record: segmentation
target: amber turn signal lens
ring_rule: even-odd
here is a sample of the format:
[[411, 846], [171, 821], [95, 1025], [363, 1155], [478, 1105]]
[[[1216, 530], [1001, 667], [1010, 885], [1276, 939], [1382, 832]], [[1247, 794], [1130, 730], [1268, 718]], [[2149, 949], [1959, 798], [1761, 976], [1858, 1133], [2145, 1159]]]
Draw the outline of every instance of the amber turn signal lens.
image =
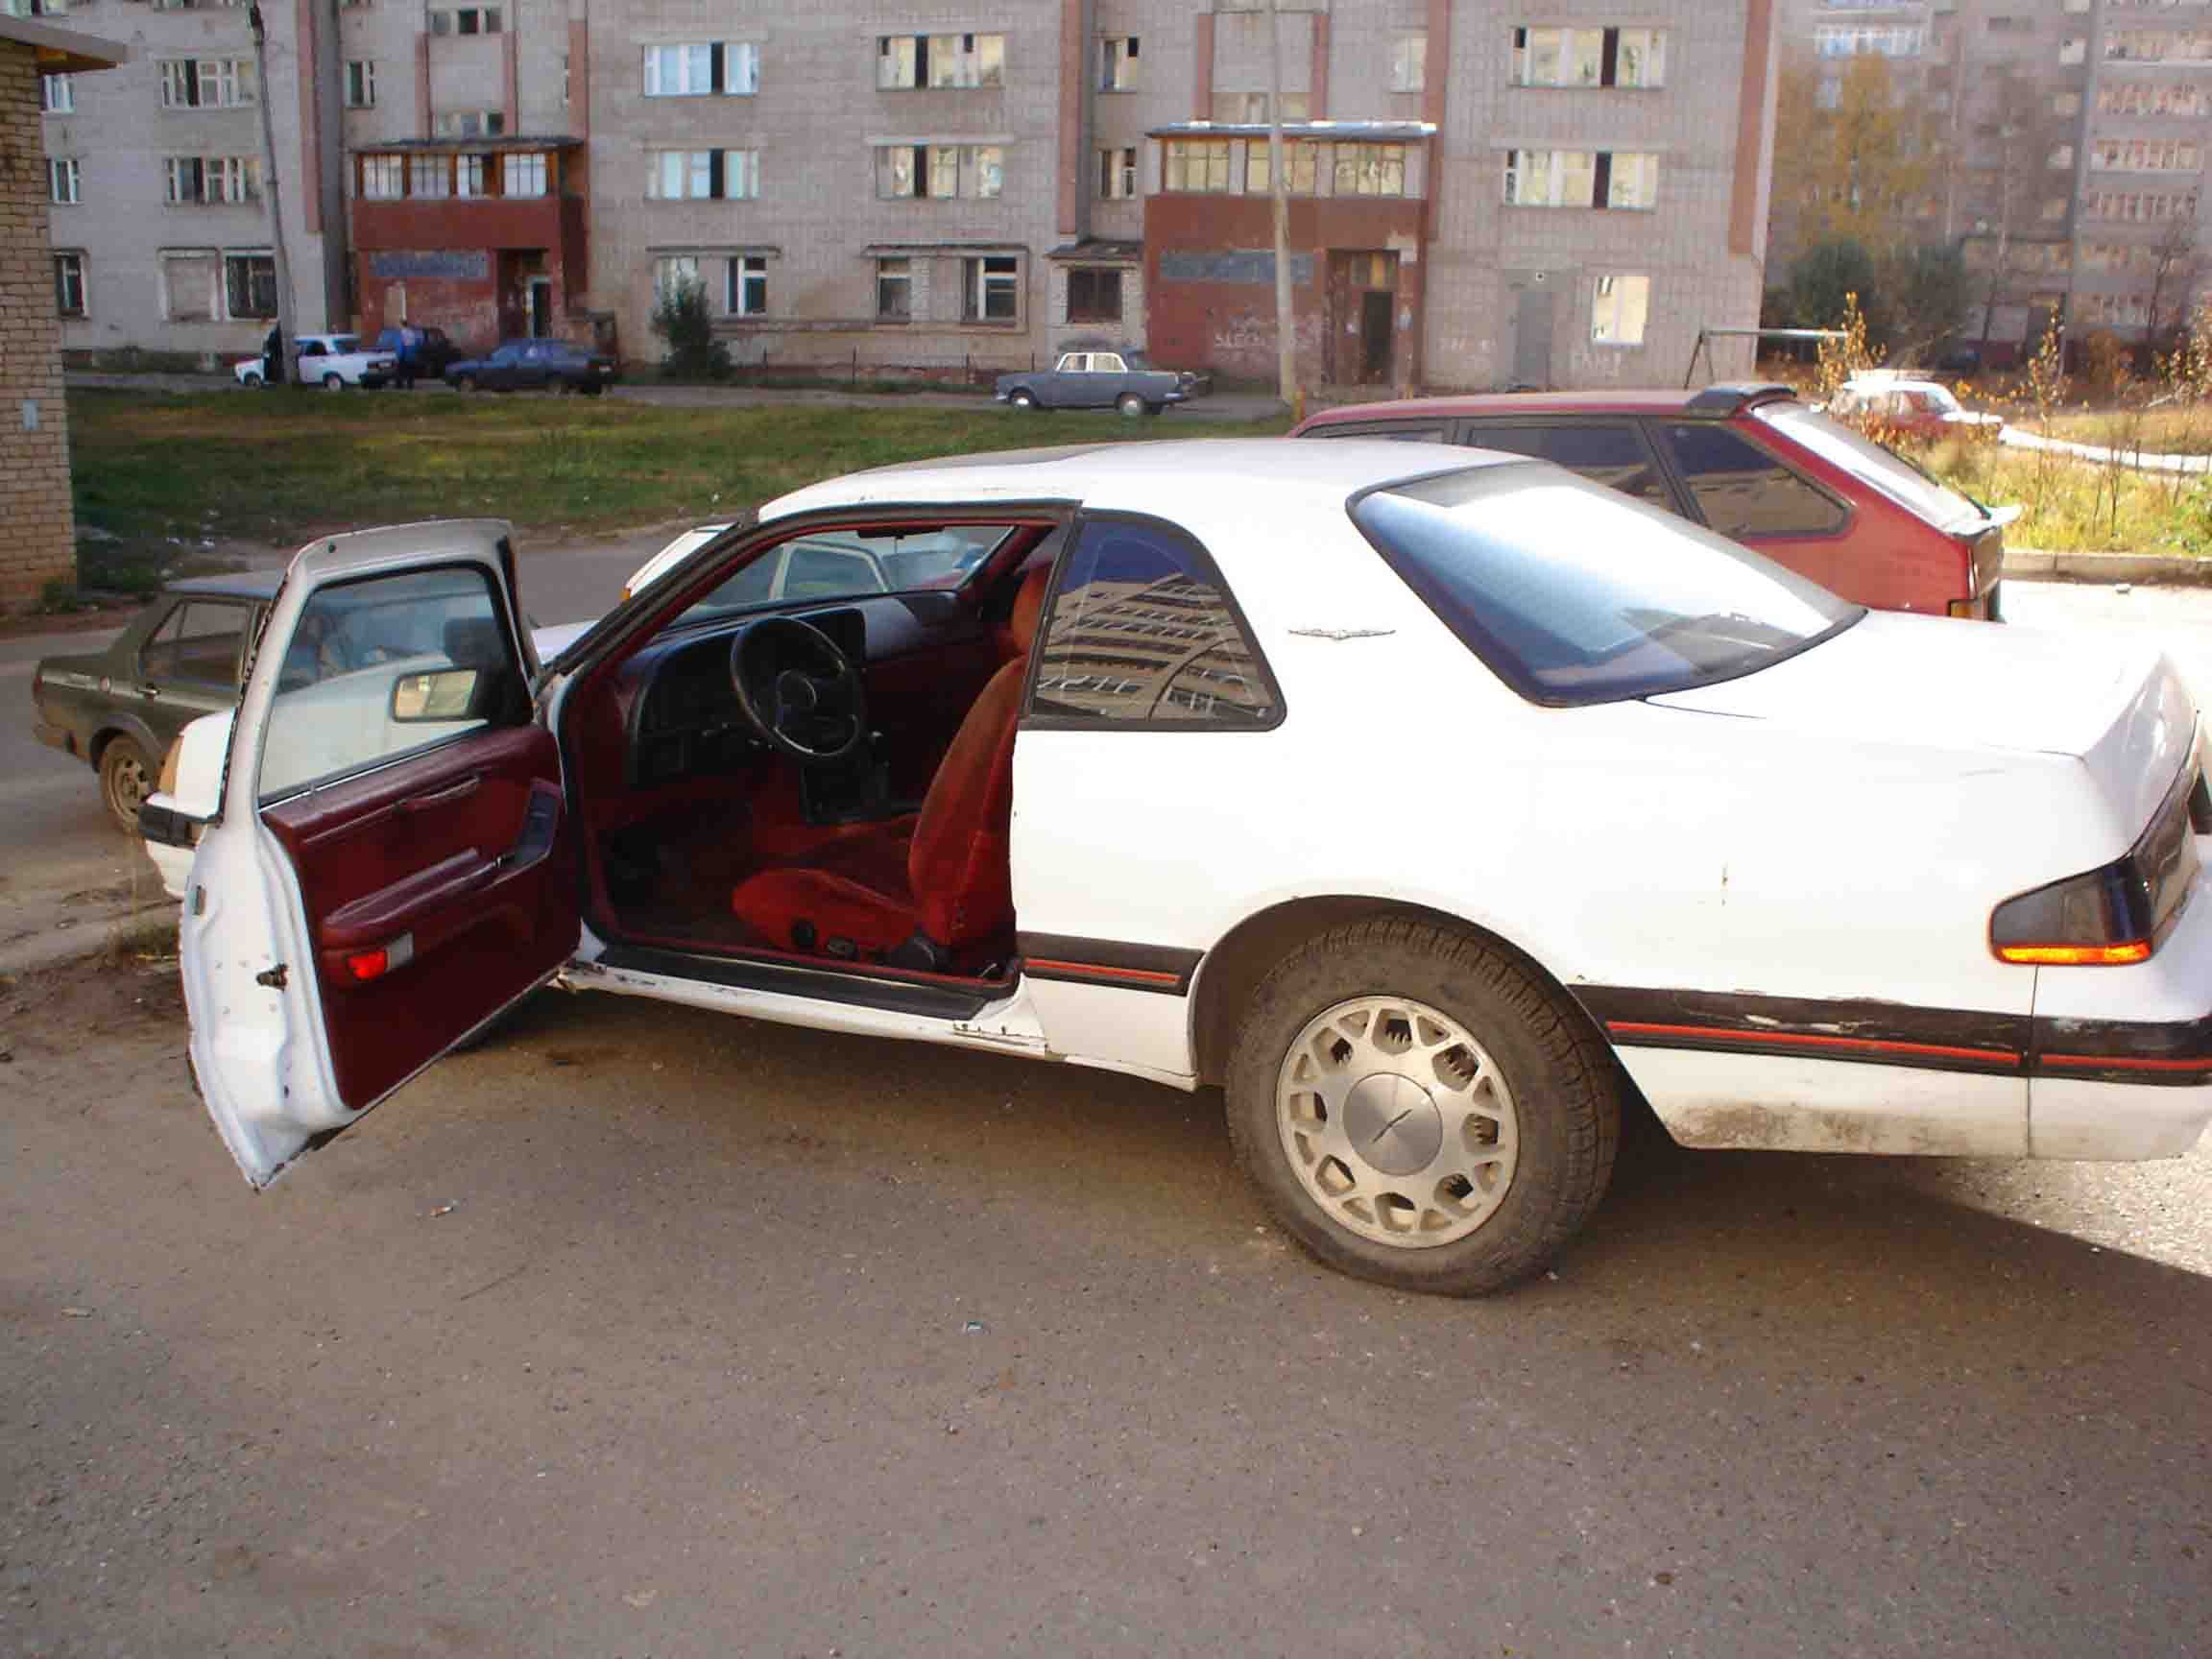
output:
[[1997, 947], [1996, 952], [2002, 960], [2013, 963], [2057, 965], [2127, 965], [2147, 961], [2153, 951], [2150, 942], [2138, 940], [2114, 945], [2095, 946], [2056, 945], [2009, 945]]

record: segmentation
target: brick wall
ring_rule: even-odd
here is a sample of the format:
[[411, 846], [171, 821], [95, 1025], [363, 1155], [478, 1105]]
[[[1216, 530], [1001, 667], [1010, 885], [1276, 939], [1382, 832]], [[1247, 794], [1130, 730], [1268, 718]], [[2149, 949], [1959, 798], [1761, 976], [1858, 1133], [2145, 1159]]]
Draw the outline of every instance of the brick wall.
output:
[[48, 210], [38, 79], [31, 48], [0, 40], [0, 613], [29, 608], [46, 581], [74, 575], [74, 539], [66, 427], [47, 220]]

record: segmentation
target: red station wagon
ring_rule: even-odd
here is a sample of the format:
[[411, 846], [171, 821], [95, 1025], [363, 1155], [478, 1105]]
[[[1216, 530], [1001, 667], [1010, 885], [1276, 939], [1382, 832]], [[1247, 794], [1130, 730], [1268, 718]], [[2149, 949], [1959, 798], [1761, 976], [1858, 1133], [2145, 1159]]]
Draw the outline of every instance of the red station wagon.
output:
[[1719, 384], [1700, 391], [1571, 392], [1440, 397], [1341, 407], [1315, 413], [1291, 432], [1294, 438], [1384, 438], [1445, 443], [1544, 458], [1739, 541], [1847, 598], [1879, 609], [1999, 620], [2004, 513], [1991, 511], [1944, 486], [1893, 453], [1802, 403], [1789, 387], [1776, 384]]

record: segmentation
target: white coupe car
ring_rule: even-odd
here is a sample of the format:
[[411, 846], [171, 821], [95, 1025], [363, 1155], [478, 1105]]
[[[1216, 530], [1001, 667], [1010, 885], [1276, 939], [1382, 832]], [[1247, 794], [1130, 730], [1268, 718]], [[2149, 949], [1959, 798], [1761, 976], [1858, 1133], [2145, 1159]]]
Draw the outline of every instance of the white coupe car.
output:
[[[299, 384], [336, 391], [348, 388], [376, 389], [397, 376], [397, 356], [393, 351], [365, 349], [355, 333], [334, 334], [304, 334], [296, 336], [294, 346], [295, 372]], [[265, 360], [258, 355], [233, 362], [233, 375], [241, 386], [259, 389], [265, 381]]]
[[[239, 709], [219, 806], [192, 864], [181, 935], [193, 1068], [226, 1144], [259, 1187], [547, 980], [789, 1022], [1116, 1070], [1183, 1088], [1222, 1084], [1235, 1151], [1284, 1227], [1326, 1262], [1406, 1289], [1479, 1293], [1538, 1268], [1599, 1204], [1629, 1088], [1693, 1146], [2135, 1159], [2184, 1152], [2212, 1114], [2212, 928], [2197, 837], [2211, 825], [2193, 705], [2165, 661], [2023, 631], [1863, 612], [1735, 544], [1544, 463], [1389, 443], [1255, 441], [1035, 451], [885, 469], [806, 488], [697, 549], [542, 667], [522, 630], [502, 524], [448, 521], [319, 540], [296, 558]], [[956, 582], [751, 598], [741, 574], [799, 541], [896, 548], [959, 544]], [[283, 683], [291, 640], [365, 603], [422, 609], [438, 646], [371, 669], [373, 696]]]

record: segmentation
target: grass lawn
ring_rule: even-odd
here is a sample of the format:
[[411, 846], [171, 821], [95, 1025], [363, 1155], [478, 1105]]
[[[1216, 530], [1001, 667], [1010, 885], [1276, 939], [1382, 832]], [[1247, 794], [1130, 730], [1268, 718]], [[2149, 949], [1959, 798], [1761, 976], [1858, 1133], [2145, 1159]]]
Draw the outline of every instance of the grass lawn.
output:
[[1975, 442], [1947, 441], [1916, 455], [1921, 464], [1953, 486], [1992, 506], [2018, 503], [2024, 514], [2005, 532], [2008, 545], [2048, 551], [2114, 551], [2212, 555], [2212, 484], [2201, 477], [2143, 472]]
[[78, 522], [121, 539], [102, 545], [154, 558], [175, 539], [293, 544], [332, 530], [441, 517], [499, 516], [533, 533], [609, 531], [672, 519], [733, 517], [805, 482], [896, 461], [1046, 444], [1275, 434], [1288, 422], [1129, 421], [1109, 413], [1024, 419], [994, 408], [667, 407], [613, 399], [267, 392], [175, 396], [87, 389], [68, 395]]

